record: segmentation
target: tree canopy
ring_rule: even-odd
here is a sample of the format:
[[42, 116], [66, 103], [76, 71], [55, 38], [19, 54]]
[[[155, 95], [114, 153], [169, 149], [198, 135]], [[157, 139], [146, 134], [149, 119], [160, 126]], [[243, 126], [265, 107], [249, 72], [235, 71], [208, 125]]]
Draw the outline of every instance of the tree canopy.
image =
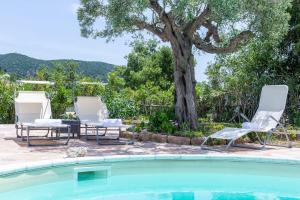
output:
[[110, 39], [114, 37], [120, 36], [124, 33], [133, 33], [140, 30], [146, 30], [157, 36], [164, 41], [171, 41], [173, 36], [170, 31], [174, 30], [186, 35], [191, 39], [193, 43], [198, 49], [211, 53], [220, 53], [233, 52], [239, 44], [255, 35], [258, 37], [266, 37], [276, 39], [281, 38], [287, 29], [289, 16], [286, 10], [290, 4], [288, 0], [183, 0], [109, 0], [105, 1], [93, 0], [81, 0], [81, 7], [78, 13], [78, 18], [80, 23], [82, 36], [103, 37]]

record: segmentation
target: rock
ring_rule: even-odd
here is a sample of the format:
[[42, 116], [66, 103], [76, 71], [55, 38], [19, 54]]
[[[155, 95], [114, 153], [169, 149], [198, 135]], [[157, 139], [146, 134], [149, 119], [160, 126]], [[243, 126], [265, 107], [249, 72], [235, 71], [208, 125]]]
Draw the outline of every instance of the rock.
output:
[[181, 145], [190, 145], [191, 141], [190, 138], [186, 137], [174, 136], [169, 136], [167, 137], [168, 143], [169, 143]]
[[205, 138], [201, 137], [194, 137], [196, 138], [192, 138], [191, 141], [191, 145], [195, 145], [200, 146], [203, 142]]
[[122, 138], [131, 139], [135, 139], [136, 138], [136, 134], [132, 132], [124, 131], [123, 130], [120, 134], [121, 139]]
[[163, 143], [167, 143], [167, 135], [157, 134], [152, 134], [151, 140], [154, 142]]
[[296, 139], [299, 140], [300, 140], [300, 132], [296, 134]]
[[138, 134], [137, 140], [140, 141], [146, 142], [147, 141], [151, 141], [152, 135], [154, 134], [150, 133], [142, 133]]
[[71, 158], [81, 157], [85, 157], [86, 156], [88, 152], [88, 148], [86, 147], [71, 147], [67, 149], [67, 156]]

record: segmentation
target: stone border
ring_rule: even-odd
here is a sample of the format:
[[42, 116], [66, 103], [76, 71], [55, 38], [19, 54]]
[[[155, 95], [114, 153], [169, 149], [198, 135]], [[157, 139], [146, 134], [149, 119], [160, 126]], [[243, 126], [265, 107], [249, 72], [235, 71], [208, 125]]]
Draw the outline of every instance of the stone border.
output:
[[204, 140], [204, 137], [197, 137], [191, 138], [187, 137], [170, 135], [164, 134], [154, 133], [146, 131], [142, 131], [141, 133], [123, 132], [120, 135], [120, 137], [128, 139], [135, 139], [142, 142], [146, 142], [150, 141], [160, 143], [169, 143], [179, 145], [201, 145]]
[[190, 160], [188, 161], [196, 160], [194, 161], [201, 160], [221, 161], [242, 162], [256, 162], [261, 163], [284, 164], [293, 164], [300, 165], [300, 160], [286, 159], [278, 159], [266, 157], [239, 156], [226, 155], [220, 156], [208, 155], [196, 154], [192, 155], [174, 154], [161, 154], [159, 155], [122, 155], [112, 156], [94, 157], [90, 157], [70, 158], [36, 162], [24, 164], [20, 164], [10, 165], [0, 169], [0, 178], [17, 173], [25, 173], [31, 171], [54, 167], [73, 166], [83, 164], [96, 164], [118, 162], [134, 161], [169, 160]]
[[[167, 143], [179, 145], [191, 145], [198, 146], [202, 144], [205, 139], [205, 137], [194, 137], [192, 138], [181, 136], [170, 135], [161, 133], [157, 133], [149, 132], [145, 129], [146, 130], [143, 130], [139, 133], [137, 133], [126, 131], [120, 133], [120, 137], [122, 138], [131, 139], [135, 139], [141, 142], [147, 142], [151, 141], [152, 142], [163, 143]], [[217, 144], [225, 145], [227, 141], [223, 140], [219, 140]], [[239, 138], [239, 139], [236, 140], [236, 143], [241, 144], [245, 142]], [[295, 140], [300, 140], [300, 131], [298, 135], [297, 133], [297, 139]]]

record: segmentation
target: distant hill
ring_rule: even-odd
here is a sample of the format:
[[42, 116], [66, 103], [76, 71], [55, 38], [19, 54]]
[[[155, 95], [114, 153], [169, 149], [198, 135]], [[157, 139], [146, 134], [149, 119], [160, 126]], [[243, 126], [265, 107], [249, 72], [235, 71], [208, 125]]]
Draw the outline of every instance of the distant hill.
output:
[[10, 74], [14, 74], [18, 76], [25, 77], [31, 76], [35, 74], [38, 69], [44, 66], [51, 68], [55, 62], [62, 62], [62, 63], [70, 61], [74, 61], [79, 63], [78, 73], [88, 76], [101, 78], [101, 80], [106, 80], [108, 72], [112, 71], [114, 67], [113, 65], [108, 63], [96, 61], [92, 61], [70, 60], [66, 59], [54, 60], [45, 60], [37, 59], [24, 55], [16, 53], [10, 53], [6, 54], [0, 54], [0, 69], [5, 71]]

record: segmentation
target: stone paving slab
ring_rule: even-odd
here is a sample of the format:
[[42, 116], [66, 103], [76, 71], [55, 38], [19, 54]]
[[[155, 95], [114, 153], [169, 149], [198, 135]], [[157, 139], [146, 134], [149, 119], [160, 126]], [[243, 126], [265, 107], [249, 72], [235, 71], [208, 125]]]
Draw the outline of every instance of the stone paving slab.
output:
[[269, 147], [264, 150], [257, 150], [238, 148], [231, 148], [229, 152], [220, 152], [204, 150], [200, 150], [200, 146], [195, 146], [179, 145], [163, 143], [145, 142], [147, 143], [136, 142], [132, 145], [97, 145], [95, 140], [75, 139], [71, 139], [68, 146], [39, 146], [27, 147], [26, 142], [16, 138], [14, 125], [0, 125], [0, 166], [3, 166], [15, 164], [23, 164], [36, 161], [42, 161], [66, 158], [68, 148], [73, 147], [88, 147], [88, 156], [97, 156], [120, 155], [146, 155], [169, 154], [201, 154], [205, 155], [228, 156], [262, 157], [267, 157], [271, 158], [300, 160], [300, 148]]

